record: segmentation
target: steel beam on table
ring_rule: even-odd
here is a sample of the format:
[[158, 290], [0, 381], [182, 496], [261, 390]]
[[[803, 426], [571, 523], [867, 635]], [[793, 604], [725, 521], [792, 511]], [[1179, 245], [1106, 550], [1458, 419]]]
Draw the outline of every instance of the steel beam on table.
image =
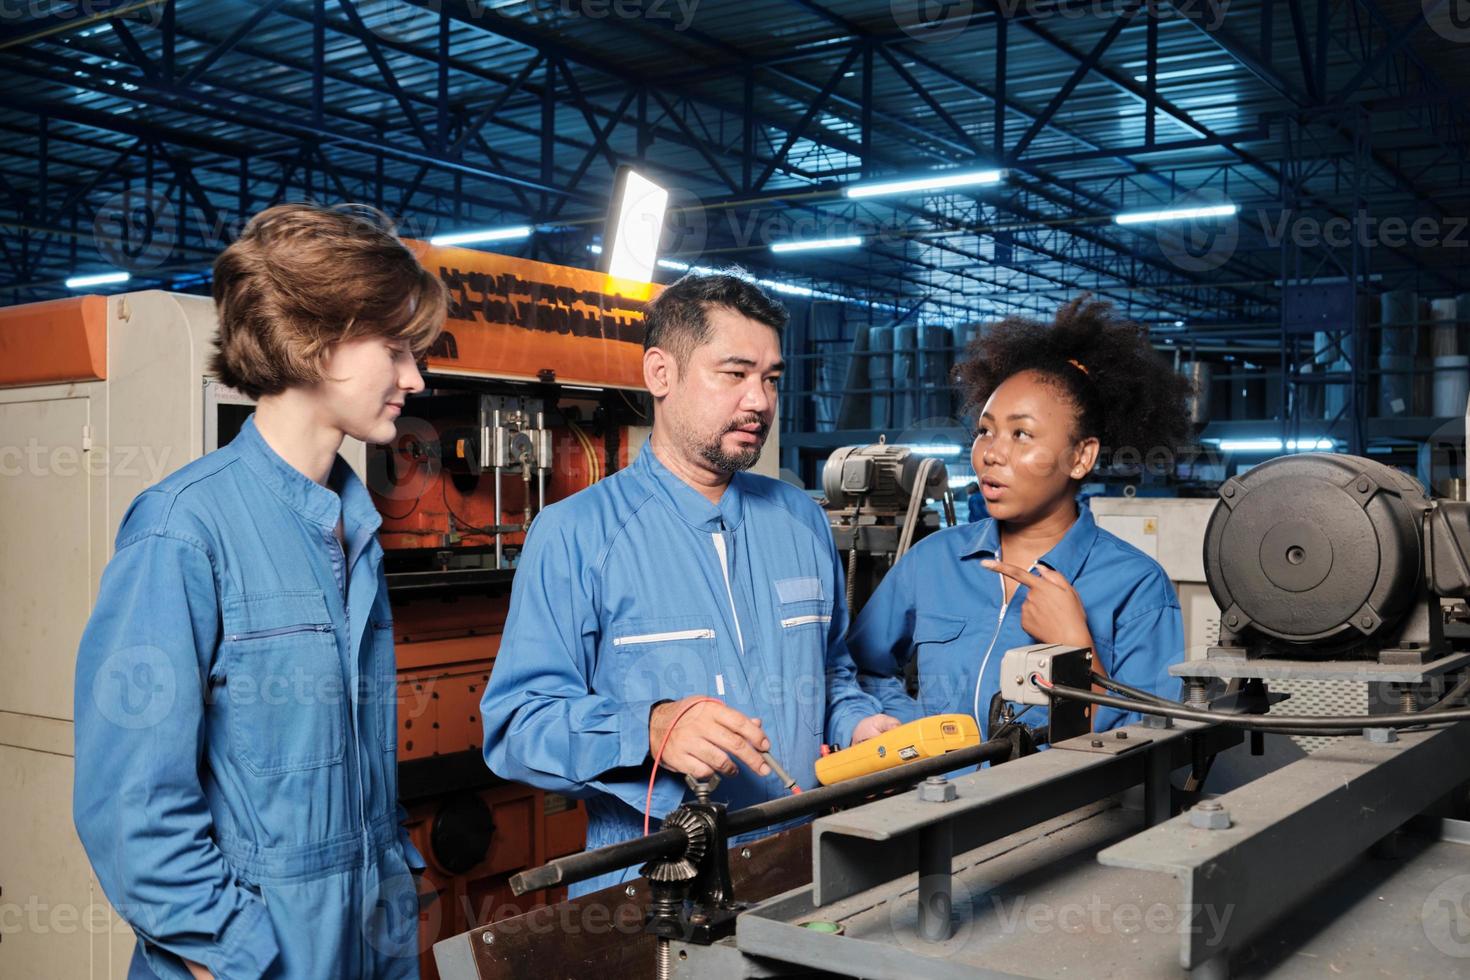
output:
[[[952, 829], [952, 853], [960, 853], [1137, 785], [1154, 782], [1153, 807], [1159, 814], [1158, 775], [1192, 762], [1192, 739], [1203, 739], [1215, 753], [1242, 741], [1239, 731], [1184, 723], [1168, 730], [1135, 725], [1122, 729], [1127, 739], [1118, 739], [1115, 731], [1098, 738], [1084, 737], [1076, 751], [1061, 743], [1048, 751], [952, 779], [957, 798], [944, 802], [927, 802], [910, 792], [817, 820], [813, 826], [813, 895], [816, 906], [826, 905], [914, 871], [919, 864], [921, 841], [930, 827], [947, 823]], [[1105, 742], [1100, 749], [1089, 748], [1091, 741]]]
[[1172, 874], [1183, 883], [1182, 902], [1199, 921], [1207, 913], [1224, 926], [1184, 931], [1179, 963], [1203, 976], [1225, 975], [1231, 952], [1292, 909], [1374, 844], [1470, 778], [1470, 721], [1434, 729], [1399, 732], [1397, 742], [1377, 743], [1346, 737], [1304, 759], [1216, 798], [1228, 815], [1229, 827], [1204, 830], [1184, 814], [1101, 851], [1097, 857], [1102, 865]]

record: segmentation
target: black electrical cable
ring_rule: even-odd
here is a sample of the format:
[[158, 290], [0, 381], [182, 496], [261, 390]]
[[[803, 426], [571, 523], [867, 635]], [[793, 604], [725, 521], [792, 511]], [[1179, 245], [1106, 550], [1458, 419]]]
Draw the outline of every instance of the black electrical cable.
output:
[[1155, 704], [1173, 705], [1179, 702], [1156, 695], [1138, 688], [1132, 687], [1100, 673], [1092, 672], [1091, 677], [1095, 683], [1117, 693]]
[[1425, 712], [1354, 716], [1297, 716], [1235, 715], [1212, 711], [1169, 706], [1100, 694], [1066, 686], [1041, 684], [1042, 688], [1054, 696], [1146, 714], [1160, 715], [1183, 720], [1280, 733], [1337, 734], [1356, 734], [1365, 729], [1414, 726], [1440, 722], [1470, 720], [1470, 709], [1437, 708], [1428, 719]]

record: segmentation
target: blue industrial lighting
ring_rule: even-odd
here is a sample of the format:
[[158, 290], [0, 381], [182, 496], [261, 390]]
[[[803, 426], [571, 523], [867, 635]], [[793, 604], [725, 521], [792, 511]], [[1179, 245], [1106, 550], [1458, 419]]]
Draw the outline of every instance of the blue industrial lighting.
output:
[[123, 283], [129, 281], [131, 277], [127, 271], [114, 271], [112, 272], [74, 276], [65, 280], [65, 286], [69, 289], [81, 289], [96, 286]]
[[1205, 218], [1233, 216], [1239, 211], [1238, 205], [1231, 203], [1224, 204], [1148, 211], [1128, 212], [1116, 214], [1113, 219], [1116, 224], [1125, 225]]
[[1279, 438], [1266, 437], [1260, 438], [1218, 439], [1218, 448], [1224, 452], [1259, 453], [1283, 452], [1283, 448], [1288, 452], [1309, 451], [1333, 451], [1336, 447], [1336, 442], [1329, 438], [1315, 438], [1283, 440]]
[[843, 191], [848, 198], [864, 198], [897, 194], [903, 194], [998, 183], [1006, 177], [1006, 171], [998, 169], [942, 172], [923, 177], [891, 181], [860, 183], [848, 187]]
[[773, 243], [770, 247], [771, 252], [779, 254], [802, 251], [847, 248], [861, 246], [863, 239], [857, 235], [837, 238], [790, 241]]
[[917, 455], [943, 457], [959, 456], [965, 451], [965, 447], [955, 444], [936, 443], [938, 444], [899, 444], [902, 448], [906, 448]]
[[430, 240], [430, 245], [441, 246], [449, 246], [517, 240], [529, 237], [534, 229], [530, 226], [522, 225], [508, 227], [467, 231], [434, 236]]
[[[1232, 64], [1215, 64], [1190, 68], [1176, 69], [1160, 72], [1155, 75], [1155, 79], [1158, 81], [1223, 73], [1233, 71], [1236, 66]], [[1135, 81], [1144, 82], [1148, 81], [1148, 75], [1134, 75]]]

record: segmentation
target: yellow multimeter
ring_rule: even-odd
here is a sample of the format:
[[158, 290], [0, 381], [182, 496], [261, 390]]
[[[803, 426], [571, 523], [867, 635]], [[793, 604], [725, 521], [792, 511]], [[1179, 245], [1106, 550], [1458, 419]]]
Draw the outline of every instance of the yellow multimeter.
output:
[[976, 720], [969, 715], [956, 713], [931, 716], [901, 725], [870, 739], [818, 759], [815, 764], [815, 774], [820, 784], [829, 785], [892, 768], [917, 759], [930, 758], [980, 744], [981, 736]]

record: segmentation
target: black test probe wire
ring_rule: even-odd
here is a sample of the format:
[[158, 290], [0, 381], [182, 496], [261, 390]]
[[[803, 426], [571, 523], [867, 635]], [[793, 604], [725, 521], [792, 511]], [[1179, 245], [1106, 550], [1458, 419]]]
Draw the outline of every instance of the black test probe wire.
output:
[[1302, 716], [1240, 715], [1187, 707], [1094, 673], [1092, 677], [1097, 684], [1129, 696], [1117, 697], [1052, 683], [1033, 672], [1030, 682], [1046, 691], [1054, 698], [1063, 698], [1145, 714], [1160, 715], [1175, 719], [1216, 724], [1280, 734], [1322, 734], [1340, 735], [1359, 734], [1367, 729], [1419, 726], [1434, 723], [1470, 720], [1470, 708], [1453, 708], [1453, 704], [1470, 691], [1470, 676], [1461, 681], [1438, 701], [1418, 712], [1359, 716]]

